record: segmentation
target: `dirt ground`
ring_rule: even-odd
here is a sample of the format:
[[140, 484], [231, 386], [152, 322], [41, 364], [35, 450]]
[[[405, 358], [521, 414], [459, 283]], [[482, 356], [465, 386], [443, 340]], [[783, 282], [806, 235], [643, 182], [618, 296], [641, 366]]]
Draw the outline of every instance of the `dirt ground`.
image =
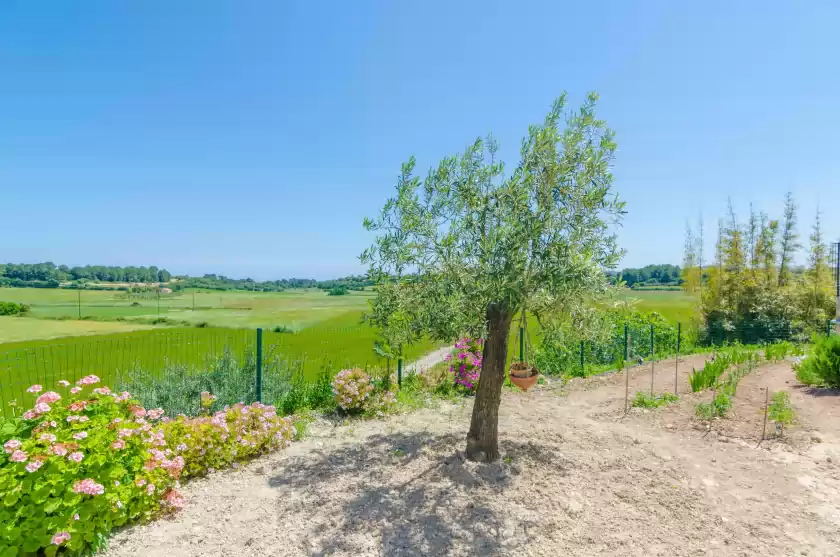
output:
[[[115, 534], [106, 556], [393, 556], [406, 557], [446, 555], [585, 556], [840, 556], [840, 392], [812, 391], [797, 383], [789, 363], [765, 364], [741, 381], [730, 418], [714, 420], [709, 429], [693, 418], [695, 403], [710, 399], [711, 393], [691, 394], [686, 377], [692, 366], [702, 366], [702, 356], [681, 359], [677, 378], [682, 399], [667, 409], [624, 412], [625, 374], [546, 384], [529, 393], [504, 392], [500, 423], [503, 463], [482, 466], [463, 460], [461, 453], [469, 421], [470, 401], [380, 420], [335, 427], [325, 422], [314, 428], [311, 437], [285, 451], [186, 485], [187, 508], [172, 517]], [[766, 388], [790, 391], [799, 422], [780, 438], [760, 442]], [[654, 391], [674, 390], [674, 361], [656, 364]], [[632, 370], [629, 392], [651, 389], [650, 365]]]

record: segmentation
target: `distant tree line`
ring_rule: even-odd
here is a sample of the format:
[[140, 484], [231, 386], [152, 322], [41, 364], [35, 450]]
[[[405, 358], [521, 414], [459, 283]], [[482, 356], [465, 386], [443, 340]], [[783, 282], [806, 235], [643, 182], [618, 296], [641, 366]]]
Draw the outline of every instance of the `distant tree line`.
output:
[[73, 281], [130, 282], [137, 283], [168, 282], [172, 275], [165, 269], [160, 269], [156, 266], [144, 267], [95, 266], [89, 265], [82, 267], [69, 267], [65, 265], [56, 265], [51, 262], [30, 264], [10, 264], [0, 265], [0, 285], [4, 281], [14, 287], [16, 282], [31, 282], [49, 284]]
[[640, 268], [626, 268], [618, 273], [610, 273], [611, 282], [615, 283], [619, 278], [625, 282], [628, 287], [659, 286], [677, 286], [681, 284], [681, 270], [679, 266], [668, 264], [653, 264]]
[[318, 288], [328, 291], [339, 289], [346, 291], [354, 290], [358, 291], [374, 284], [368, 277], [359, 275], [343, 277], [324, 281], [297, 278], [263, 281], [257, 281], [251, 278], [237, 279], [215, 274], [206, 274], [201, 277], [191, 277], [186, 275], [174, 276], [167, 270], [155, 266], [145, 267], [94, 266], [70, 267], [49, 262], [30, 264], [0, 264], [0, 286], [15, 287], [56, 288], [62, 286], [66, 288], [105, 289], [115, 288], [111, 286], [99, 286], [90, 283], [165, 283], [174, 290], [178, 291], [190, 288], [196, 288], [222, 291], [231, 290], [240, 290], [274, 292], [297, 288]]
[[228, 290], [241, 290], [271, 292], [279, 292], [287, 289], [302, 288], [317, 288], [328, 291], [337, 291], [341, 289], [345, 293], [350, 290], [363, 290], [367, 286], [372, 286], [375, 282], [363, 276], [351, 276], [323, 281], [296, 278], [265, 281], [257, 281], [251, 278], [241, 279], [236, 279], [214, 274], [206, 274], [201, 277], [177, 276], [170, 285], [175, 291], [191, 288], [197, 288], [223, 291]]

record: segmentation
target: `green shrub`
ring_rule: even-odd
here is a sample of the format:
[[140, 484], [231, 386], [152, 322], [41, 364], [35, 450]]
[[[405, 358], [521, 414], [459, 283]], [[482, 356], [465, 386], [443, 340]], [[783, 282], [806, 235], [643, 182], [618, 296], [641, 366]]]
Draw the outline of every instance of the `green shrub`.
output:
[[794, 355], [794, 352], [798, 352], [797, 345], [788, 341], [784, 341], [766, 345], [764, 348], [764, 354], [766, 359], [776, 362], [784, 360], [789, 355]]
[[700, 392], [712, 387], [731, 364], [731, 360], [729, 355], [725, 353], [720, 353], [716, 355], [715, 360], [706, 362], [705, 366], [700, 370], [693, 369], [692, 373], [689, 376], [689, 382], [693, 392]]
[[296, 435], [291, 419], [278, 416], [275, 407], [254, 403], [249, 406], [238, 404], [219, 411], [210, 416], [191, 418], [181, 416], [164, 424], [166, 447], [185, 459], [184, 477], [200, 476], [229, 466], [235, 462], [254, 457], [269, 451], [286, 447]]
[[[66, 381], [61, 382], [63, 395], [52, 391], [41, 394], [32, 409], [25, 412], [22, 417], [0, 422], [0, 441], [5, 449], [0, 456], [0, 556], [8, 556], [63, 553], [75, 555], [99, 547], [108, 531], [130, 521], [147, 520], [162, 511], [179, 506], [180, 497], [173, 489], [184, 465], [184, 458], [177, 453], [163, 450], [167, 442], [162, 424], [163, 410], [145, 411], [127, 392], [117, 396], [105, 387], [91, 388], [100, 379], [88, 375], [71, 389]], [[34, 384], [28, 392], [39, 393], [43, 387]]]
[[209, 392], [216, 396], [216, 409], [240, 402], [250, 402], [256, 400], [256, 367], [254, 355], [249, 353], [242, 361], [237, 360], [230, 350], [226, 350], [223, 355], [208, 362], [206, 370], [196, 370], [185, 365], [167, 365], [160, 373], [151, 373], [139, 368], [120, 375], [117, 382], [118, 390], [126, 390], [133, 393], [145, 407], [163, 407], [169, 415], [184, 414], [188, 416], [198, 416], [201, 412], [200, 398], [202, 392]]
[[768, 416], [770, 420], [777, 424], [780, 436], [783, 436], [784, 427], [793, 424], [795, 420], [795, 412], [790, 403], [790, 396], [788, 392], [782, 391], [772, 393], [771, 403], [768, 409]]
[[31, 310], [29, 305], [12, 302], [8, 302], [0, 301], [0, 316], [7, 316], [22, 315], [27, 313]]
[[332, 380], [332, 386], [336, 404], [344, 410], [349, 412], [364, 410], [368, 400], [371, 396], [375, 388], [369, 375], [363, 370], [359, 368], [353, 368], [340, 371]]
[[665, 406], [680, 400], [678, 396], [672, 393], [666, 392], [659, 395], [651, 395], [646, 392], [641, 391], [637, 392], [632, 404], [633, 407], [648, 408], [657, 408]]
[[804, 383], [812, 385], [822, 385], [835, 388], [840, 387], [840, 335], [831, 335], [833, 336], [816, 338], [814, 346], [809, 354], [796, 367], [797, 378]]

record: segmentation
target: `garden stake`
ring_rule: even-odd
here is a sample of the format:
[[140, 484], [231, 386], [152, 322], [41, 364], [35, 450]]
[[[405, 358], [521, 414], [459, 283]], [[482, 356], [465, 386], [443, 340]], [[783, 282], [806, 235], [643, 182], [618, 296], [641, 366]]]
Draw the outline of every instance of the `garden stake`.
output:
[[762, 434], [758, 444], [756, 448], [758, 448], [765, 437], [766, 433], [766, 428], [768, 412], [769, 400], [769, 386], [765, 391], [765, 401], [764, 418], [763, 423]]
[[402, 358], [399, 358], [397, 364], [398, 386], [401, 387], [402, 385], [402, 380], [403, 362]]
[[628, 407], [629, 397], [629, 376], [630, 372], [629, 359], [630, 339], [628, 330], [628, 326], [625, 322], [624, 334], [625, 338], [625, 355], [624, 353], [625, 361], [625, 408], [625, 415], [629, 410], [629, 405]]
[[678, 395], [678, 372], [679, 358], [681, 335], [681, 323], [678, 322], [677, 341], [676, 347], [675, 370], [675, 387], [674, 391], [675, 395]]
[[652, 397], [654, 392], [654, 385], [655, 361], [655, 351], [654, 330], [654, 326], [651, 322], [650, 329], [650, 334], [651, 362], [651, 387], [650, 391]]

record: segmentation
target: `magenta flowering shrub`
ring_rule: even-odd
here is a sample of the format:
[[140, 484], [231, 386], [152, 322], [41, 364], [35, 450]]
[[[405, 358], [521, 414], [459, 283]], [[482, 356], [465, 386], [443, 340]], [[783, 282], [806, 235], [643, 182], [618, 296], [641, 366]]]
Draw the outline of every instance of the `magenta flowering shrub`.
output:
[[148, 519], [163, 510], [171, 509], [179, 496], [174, 489], [184, 464], [184, 457], [168, 447], [163, 427], [165, 419], [161, 410], [144, 410], [126, 393], [113, 393], [106, 387], [94, 387], [100, 380], [91, 374], [71, 387], [68, 381], [60, 381], [58, 390], [44, 392], [42, 385], [34, 385], [28, 389], [35, 399], [22, 418], [0, 422], [0, 536], [0, 557], [34, 554], [55, 555], [61, 548], [64, 554], [77, 554], [95, 547], [108, 531], [129, 521]]
[[453, 353], [447, 355], [444, 359], [450, 363], [450, 371], [454, 376], [454, 382], [458, 385], [471, 392], [476, 389], [480, 378], [482, 363], [484, 339], [478, 338], [461, 338], [455, 344], [455, 349]]
[[274, 407], [255, 402], [251, 405], [237, 404], [208, 416], [189, 418], [182, 415], [164, 425], [167, 448], [185, 457], [184, 477], [199, 476], [227, 467], [235, 462], [288, 446], [296, 434], [290, 418], [278, 416]]
[[359, 368], [353, 368], [340, 371], [332, 380], [332, 385], [334, 397], [337, 404], [345, 411], [361, 411], [365, 409], [374, 390], [374, 386], [369, 375], [363, 370]]

